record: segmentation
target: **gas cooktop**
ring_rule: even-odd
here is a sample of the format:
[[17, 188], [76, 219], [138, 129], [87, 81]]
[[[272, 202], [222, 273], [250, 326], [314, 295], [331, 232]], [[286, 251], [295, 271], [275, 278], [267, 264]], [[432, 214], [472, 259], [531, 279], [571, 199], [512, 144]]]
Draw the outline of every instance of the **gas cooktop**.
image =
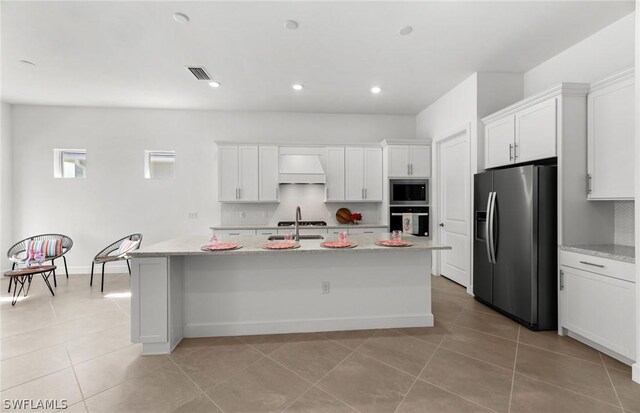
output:
[[[327, 226], [327, 223], [324, 221], [299, 221], [299, 225], [302, 227], [303, 226]], [[293, 221], [281, 221], [276, 225], [279, 227], [291, 226], [295, 226], [295, 222]]]

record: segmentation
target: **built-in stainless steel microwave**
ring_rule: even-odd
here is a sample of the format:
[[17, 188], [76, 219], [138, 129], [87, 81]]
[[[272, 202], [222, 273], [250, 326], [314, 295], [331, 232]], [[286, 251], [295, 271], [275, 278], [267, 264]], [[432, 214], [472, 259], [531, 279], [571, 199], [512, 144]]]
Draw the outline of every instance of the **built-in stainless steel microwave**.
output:
[[426, 179], [409, 179], [405, 180], [390, 180], [390, 205], [400, 205], [425, 206], [429, 205], [429, 181]]

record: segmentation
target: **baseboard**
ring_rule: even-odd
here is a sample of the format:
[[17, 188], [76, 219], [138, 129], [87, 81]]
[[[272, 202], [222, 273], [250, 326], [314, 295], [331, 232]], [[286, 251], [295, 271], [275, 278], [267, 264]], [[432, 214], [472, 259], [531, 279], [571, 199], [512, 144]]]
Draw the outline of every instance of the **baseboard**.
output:
[[[112, 263], [105, 265], [105, 274], [115, 274], [128, 273], [128, 269], [126, 264], [119, 264]], [[76, 266], [68, 265], [69, 274], [73, 274], [78, 275], [78, 274], [87, 275], [91, 273], [91, 265], [83, 266]], [[60, 272], [64, 273], [64, 262], [59, 262], [61, 263], [56, 262], [57, 269], [55, 274], [59, 274]], [[96, 265], [94, 270], [94, 274], [101, 274], [101, 265]], [[12, 270], [8, 268], [1, 271], [4, 272]]]
[[618, 353], [583, 336], [570, 330], [566, 330], [568, 336], [573, 338], [601, 352], [623, 363], [631, 366], [634, 362], [634, 361], [625, 356]]
[[395, 328], [424, 327], [432, 327], [434, 323], [434, 316], [430, 313], [422, 315], [407, 315], [383, 317], [343, 318], [318, 319], [310, 320], [279, 320], [259, 322], [201, 323], [186, 323], [184, 327], [184, 337], [210, 337], [244, 335], [271, 334], [297, 333], [331, 331]]
[[[126, 264], [118, 262], [119, 263], [107, 263], [105, 266], [105, 274], [128, 273], [128, 269]], [[81, 266], [76, 266], [68, 265], [69, 274], [91, 274], [91, 265]], [[94, 270], [94, 275], [98, 274], [97, 275], [101, 274], [102, 265], [96, 264]], [[64, 264], [55, 262], [58, 268], [57, 273], [60, 271], [64, 272]]]

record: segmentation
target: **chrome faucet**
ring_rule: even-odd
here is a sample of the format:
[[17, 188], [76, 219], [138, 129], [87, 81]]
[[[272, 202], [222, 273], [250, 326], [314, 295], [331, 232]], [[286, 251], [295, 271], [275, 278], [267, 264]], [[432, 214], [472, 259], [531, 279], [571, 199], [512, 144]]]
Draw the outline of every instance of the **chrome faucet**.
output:
[[295, 233], [294, 238], [295, 242], [300, 240], [299, 229], [299, 223], [302, 218], [301, 214], [301, 210], [300, 206], [297, 206], [296, 210], [295, 223]]

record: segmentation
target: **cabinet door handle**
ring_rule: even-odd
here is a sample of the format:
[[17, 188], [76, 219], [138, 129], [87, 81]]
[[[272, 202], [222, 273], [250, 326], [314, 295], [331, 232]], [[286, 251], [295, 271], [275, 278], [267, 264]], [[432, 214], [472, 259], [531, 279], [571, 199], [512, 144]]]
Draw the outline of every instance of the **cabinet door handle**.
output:
[[592, 191], [591, 186], [592, 178], [590, 174], [587, 174], [586, 177], [586, 184], [587, 194], [591, 194]]
[[280, 199], [279, 198], [279, 186], [276, 186], [276, 200]]
[[227, 235], [234, 236], [238, 236], [241, 234], [239, 233], [230, 233]]
[[518, 156], [519, 157], [518, 153], [518, 149], [519, 145], [517, 143], [515, 144], [514, 145], [514, 160], [517, 160]]
[[241, 199], [241, 188], [238, 188], [238, 199]]
[[410, 167], [409, 163], [405, 166], [407, 166], [407, 174], [409, 177], [410, 173]]
[[364, 188], [364, 199], [367, 199], [367, 188]]
[[409, 166], [410, 168], [409, 167], [410, 171], [410, 175], [413, 175], [413, 166], [410, 162]]
[[562, 270], [560, 270], [559, 275], [560, 275], [559, 288], [561, 291], [564, 290], [564, 271]]
[[237, 201], [238, 197], [238, 188], [236, 188], [235, 193], [235, 198]]
[[583, 264], [600, 268], [605, 268], [605, 266], [604, 265], [596, 264], [584, 261], [579, 261], [579, 263]]
[[512, 161], [513, 159], [513, 144], [509, 144], [509, 160]]

